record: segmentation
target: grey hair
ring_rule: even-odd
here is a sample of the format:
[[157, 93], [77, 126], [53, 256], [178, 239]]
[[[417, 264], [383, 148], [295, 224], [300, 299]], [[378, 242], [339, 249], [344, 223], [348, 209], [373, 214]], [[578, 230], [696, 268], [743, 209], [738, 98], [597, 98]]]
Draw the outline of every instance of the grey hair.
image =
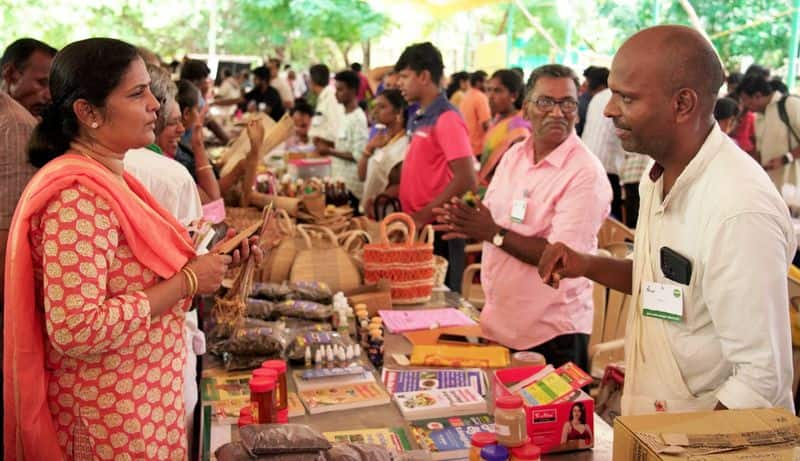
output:
[[155, 131], [156, 135], [160, 134], [166, 126], [166, 122], [169, 115], [168, 103], [174, 100], [177, 93], [177, 87], [171, 79], [169, 72], [161, 67], [148, 64], [147, 70], [151, 79], [150, 90], [158, 101], [160, 105], [155, 126]]
[[542, 77], [559, 78], [569, 78], [575, 83], [576, 90], [580, 88], [580, 83], [578, 78], [574, 71], [569, 67], [558, 64], [547, 64], [534, 69], [529, 77], [526, 87], [526, 91], [529, 92], [533, 89], [537, 81]]

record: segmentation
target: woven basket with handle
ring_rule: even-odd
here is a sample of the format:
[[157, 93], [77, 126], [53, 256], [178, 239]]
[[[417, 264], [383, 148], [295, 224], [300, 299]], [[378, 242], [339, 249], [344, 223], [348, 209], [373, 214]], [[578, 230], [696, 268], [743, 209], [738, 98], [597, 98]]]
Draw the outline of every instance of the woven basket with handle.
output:
[[342, 247], [350, 256], [356, 265], [360, 273], [363, 274], [364, 265], [363, 262], [363, 256], [364, 246], [372, 242], [370, 234], [362, 230], [350, 230], [338, 235], [338, 239]]
[[289, 280], [291, 269], [298, 251], [304, 248], [310, 248], [312, 244], [310, 239], [307, 234], [300, 234], [296, 229], [295, 223], [285, 210], [279, 208], [275, 213], [275, 219], [278, 227], [283, 235], [283, 238], [278, 246], [271, 251], [269, 258], [265, 260], [262, 269], [260, 280], [262, 282], [280, 283]]
[[[423, 232], [427, 237], [427, 241], [417, 240], [415, 223], [408, 214], [401, 213], [392, 213], [381, 222], [381, 241], [377, 243], [366, 245], [364, 249], [364, 273], [366, 283], [375, 283], [382, 278], [390, 281], [392, 288], [392, 299], [395, 304], [414, 304], [426, 302], [430, 299], [434, 283], [433, 228], [427, 225]], [[396, 243], [388, 241], [388, 229], [394, 222], [404, 222], [408, 229], [408, 237], [404, 242]]]
[[308, 237], [311, 242], [310, 246], [299, 251], [292, 265], [290, 276], [290, 281], [294, 282], [303, 281], [312, 281], [323, 282], [329, 285], [333, 291], [348, 291], [361, 286], [361, 277], [355, 263], [347, 252], [341, 247], [335, 234], [328, 228], [319, 226], [303, 225], [297, 225], [297, 232], [302, 236]]

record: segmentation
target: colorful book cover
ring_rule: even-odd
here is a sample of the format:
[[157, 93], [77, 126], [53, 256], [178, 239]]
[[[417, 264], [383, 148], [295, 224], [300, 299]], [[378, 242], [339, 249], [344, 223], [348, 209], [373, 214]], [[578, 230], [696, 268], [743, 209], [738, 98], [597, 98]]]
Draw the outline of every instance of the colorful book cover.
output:
[[331, 443], [342, 442], [379, 445], [391, 451], [399, 453], [409, 451], [413, 449], [404, 429], [402, 427], [392, 428], [367, 429], [343, 431], [329, 432], [322, 433]]
[[591, 384], [593, 380], [591, 376], [572, 362], [568, 362], [557, 369], [556, 371], [564, 380], [570, 384], [573, 389], [578, 389]]
[[404, 392], [410, 392], [433, 389], [446, 389], [460, 387], [473, 387], [480, 395], [485, 396], [488, 390], [486, 377], [483, 371], [479, 369], [447, 370], [396, 370], [384, 368], [382, 372], [382, 380], [387, 390], [392, 394]]
[[472, 413], [486, 412], [486, 401], [471, 387], [460, 387], [451, 389], [435, 389], [393, 394], [397, 404], [404, 416], [408, 419], [415, 419], [432, 418], [446, 416], [454, 416]]
[[250, 403], [249, 381], [251, 376], [251, 372], [243, 372], [202, 378], [200, 382], [201, 400], [203, 404], [211, 407], [212, 414], [218, 422], [234, 423], [238, 421], [240, 409]]
[[494, 432], [493, 418], [488, 414], [454, 417], [436, 418], [417, 421], [410, 423], [411, 433], [420, 447], [430, 452], [433, 458], [438, 460], [462, 458], [471, 446], [470, 442], [472, 435], [478, 432]]
[[467, 368], [503, 368], [508, 366], [510, 362], [509, 350], [501, 346], [479, 346], [435, 345], [414, 345], [410, 359], [411, 365], [415, 366], [436, 367]]
[[334, 387], [298, 392], [299, 399], [304, 403], [310, 414], [314, 414], [332, 411], [378, 405], [390, 402], [388, 395], [377, 383], [369, 383]]
[[548, 404], [570, 393], [574, 390], [570, 384], [556, 372], [549, 374], [540, 380], [522, 389], [520, 394], [529, 406], [543, 405]]
[[296, 392], [288, 392], [287, 395], [289, 413], [289, 417], [296, 417], [305, 415], [305, 409]]

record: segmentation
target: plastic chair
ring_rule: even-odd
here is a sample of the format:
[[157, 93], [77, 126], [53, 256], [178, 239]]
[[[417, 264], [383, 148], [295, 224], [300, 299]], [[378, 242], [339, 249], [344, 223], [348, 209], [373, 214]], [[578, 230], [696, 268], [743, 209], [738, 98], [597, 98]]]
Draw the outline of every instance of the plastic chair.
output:
[[[630, 296], [626, 294], [612, 289], [598, 283], [594, 283], [593, 291], [594, 309], [593, 327], [589, 345], [589, 355], [591, 367], [590, 373], [594, 379], [601, 379], [607, 365], [616, 362], [624, 361], [624, 340], [630, 300]], [[598, 250], [598, 254], [609, 256], [609, 252], [605, 250]]]
[[475, 276], [479, 274], [481, 269], [481, 264], [477, 263], [475, 264], [470, 264], [465, 270], [462, 277], [461, 294], [462, 298], [469, 302], [478, 309], [482, 309], [485, 302], [485, 296], [480, 282], [474, 283]]
[[633, 251], [633, 246], [632, 242], [624, 242], [620, 241], [607, 244], [601, 248], [609, 252], [611, 256], [618, 258], [625, 258], [629, 256]]
[[388, 215], [394, 212], [401, 212], [401, 204], [397, 198], [384, 194], [380, 194], [374, 199], [373, 206], [373, 212], [375, 220], [379, 222], [385, 218]]
[[621, 242], [634, 242], [634, 231], [626, 226], [621, 222], [613, 218], [607, 218], [598, 232], [598, 247], [603, 248], [612, 243]]

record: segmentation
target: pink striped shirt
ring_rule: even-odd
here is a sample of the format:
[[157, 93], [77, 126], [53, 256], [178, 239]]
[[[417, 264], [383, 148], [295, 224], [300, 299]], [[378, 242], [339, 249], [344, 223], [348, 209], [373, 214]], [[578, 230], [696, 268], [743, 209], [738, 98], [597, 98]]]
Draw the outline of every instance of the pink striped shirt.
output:
[[[574, 132], [560, 146], [535, 165], [532, 136], [511, 147], [499, 165], [486, 194], [485, 202], [497, 224], [521, 235], [542, 237], [550, 242], [561, 241], [579, 252], [594, 252], [597, 246], [597, 232], [609, 213], [612, 193], [604, 168], [596, 156], [589, 152]], [[510, 348], [521, 350], [531, 348], [564, 334], [591, 333], [593, 315], [592, 286], [588, 279], [563, 280], [558, 291], [542, 283], [535, 266], [525, 264], [490, 243], [484, 243], [481, 276], [486, 302], [481, 315], [481, 327], [490, 338]], [[525, 200], [527, 204], [525, 216], [521, 223], [511, 222], [511, 211], [514, 200]]]

